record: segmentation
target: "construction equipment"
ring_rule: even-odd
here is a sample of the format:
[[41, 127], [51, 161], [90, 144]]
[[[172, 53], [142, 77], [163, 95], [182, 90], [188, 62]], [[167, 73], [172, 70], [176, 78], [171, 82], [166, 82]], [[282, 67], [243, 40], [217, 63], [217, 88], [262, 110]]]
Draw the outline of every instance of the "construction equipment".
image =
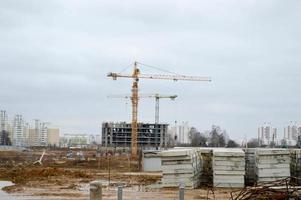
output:
[[42, 160], [46, 152], [46, 150], [45, 148], [42, 154], [38, 160], [33, 163], [33, 165], [34, 165], [38, 164], [42, 166], [43, 164], [42, 165]]
[[[140, 94], [138, 97], [138, 101], [141, 98], [154, 98], [156, 103], [155, 106], [155, 124], [158, 124], [159, 122], [159, 104], [160, 104], [159, 102], [161, 98], [168, 98], [172, 100], [174, 100], [179, 96], [175, 95], [168, 95], [152, 94]], [[108, 98], [119, 98], [132, 99], [132, 96], [126, 95], [125, 96], [119, 95], [109, 95]]]
[[158, 68], [146, 65], [141, 63], [135, 62], [134, 63], [133, 74], [125, 74], [109, 72], [107, 76], [113, 78], [113, 80], [117, 80], [117, 78], [133, 78], [132, 91], [131, 99], [132, 103], [132, 122], [131, 129], [132, 127], [131, 148], [131, 155], [133, 159], [137, 159], [138, 149], [137, 142], [138, 120], [138, 102], [139, 98], [138, 93], [138, 85], [139, 79], [143, 78], [146, 79], [156, 79], [171, 80], [176, 81], [180, 80], [189, 81], [211, 81], [211, 79], [212, 78], [208, 77], [188, 76], [176, 74], [172, 75], [158, 75], [142, 74], [140, 73], [140, 69], [138, 68], [138, 64], [142, 66], [146, 66], [158, 69]]

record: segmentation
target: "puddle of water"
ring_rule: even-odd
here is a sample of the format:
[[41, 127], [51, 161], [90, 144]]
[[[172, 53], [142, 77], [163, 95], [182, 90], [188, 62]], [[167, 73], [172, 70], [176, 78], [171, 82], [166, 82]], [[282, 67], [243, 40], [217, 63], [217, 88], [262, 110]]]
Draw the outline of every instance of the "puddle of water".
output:
[[15, 198], [3, 191], [2, 188], [8, 186], [12, 186], [13, 184], [12, 182], [6, 181], [0, 181], [0, 194], [1, 200], [14, 200]]

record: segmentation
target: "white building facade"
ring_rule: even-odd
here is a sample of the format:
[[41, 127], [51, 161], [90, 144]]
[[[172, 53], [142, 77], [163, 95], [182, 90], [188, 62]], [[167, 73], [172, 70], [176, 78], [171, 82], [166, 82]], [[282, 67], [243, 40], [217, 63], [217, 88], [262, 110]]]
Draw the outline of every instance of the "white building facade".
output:
[[26, 144], [26, 128], [24, 120], [22, 115], [15, 115], [14, 120], [13, 118], [12, 133], [13, 140], [12, 142], [14, 146], [25, 146]]
[[191, 142], [190, 135], [189, 137], [190, 129], [191, 128], [188, 123], [189, 122], [183, 122], [179, 124], [176, 123], [174, 127], [173, 125], [168, 131], [171, 137], [175, 142], [175, 146], [177, 144], [190, 144]]
[[272, 123], [264, 123], [264, 125], [260, 126], [258, 129], [258, 138], [260, 142], [260, 145], [269, 145], [273, 143], [273, 144], [277, 145], [279, 142], [277, 138], [277, 128], [275, 128], [270, 124]]
[[44, 122], [40, 124], [40, 139], [39, 137], [40, 141], [40, 145], [43, 146], [48, 146], [48, 123]]
[[291, 121], [289, 125], [284, 128], [284, 139], [287, 145], [290, 146], [295, 146], [297, 143], [299, 135], [300, 137], [301, 135], [301, 127], [298, 127], [296, 122], [294, 123]]
[[[33, 146], [48, 146], [50, 139], [53, 145], [59, 146], [59, 130], [57, 127], [54, 132], [52, 127], [49, 127], [49, 123], [45, 122], [40, 122], [40, 120], [35, 120], [34, 126], [30, 126], [30, 124], [25, 122], [23, 116], [18, 114], [14, 116], [14, 118], [10, 121], [8, 120], [8, 116], [5, 110], [0, 110], [0, 144], [2, 144], [2, 135], [1, 131], [8, 131], [4, 134], [6, 141], [11, 141], [13, 146], [20, 146], [24, 147]], [[49, 129], [53, 130], [52, 131], [53, 137], [49, 137]], [[7, 140], [7, 134], [9, 139]]]

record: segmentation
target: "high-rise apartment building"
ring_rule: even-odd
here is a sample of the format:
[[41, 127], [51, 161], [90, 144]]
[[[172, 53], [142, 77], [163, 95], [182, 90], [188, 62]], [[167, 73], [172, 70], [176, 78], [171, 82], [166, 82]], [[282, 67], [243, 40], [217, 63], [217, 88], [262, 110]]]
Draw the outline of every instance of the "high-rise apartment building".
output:
[[29, 139], [30, 143], [29, 141], [30, 145], [28, 146], [40, 146], [40, 121], [37, 119], [35, 119], [35, 123], [34, 128], [30, 128], [29, 133]]
[[0, 131], [8, 131], [8, 125], [9, 127], [8, 122], [8, 118], [7, 114], [5, 110], [1, 110], [0, 113]]
[[260, 145], [270, 145], [271, 143], [278, 144], [277, 133], [277, 128], [275, 128], [270, 124], [272, 123], [264, 123], [264, 125], [260, 126], [258, 129], [258, 138], [260, 142]]
[[18, 146], [25, 146], [26, 144], [26, 128], [24, 120], [22, 115], [15, 115], [13, 122], [12, 130], [13, 144], [13, 145]]
[[286, 142], [288, 146], [295, 146], [297, 143], [299, 135], [300, 137], [301, 135], [301, 127], [298, 127], [296, 122], [293, 123], [292, 120], [289, 125], [284, 128], [284, 139]]
[[49, 123], [44, 122], [40, 122], [40, 120], [35, 120], [34, 126], [32, 128], [29, 123], [26, 123], [22, 115], [15, 115], [13, 119], [10, 124], [8, 116], [5, 110], [0, 110], [0, 144], [8, 145], [6, 144], [17, 146], [43, 146], [54, 145], [59, 146], [59, 129], [49, 127]]
[[0, 112], [0, 144], [4, 144], [4, 142], [5, 138], [3, 137], [8, 137], [8, 133], [4, 133], [4, 131], [7, 131], [8, 121], [6, 111], [2, 110]]
[[59, 144], [60, 136], [60, 132], [58, 128], [49, 128], [48, 126], [47, 131], [47, 137], [48, 137], [47, 141], [48, 145], [55, 146], [57, 146], [58, 148]]
[[46, 123], [44, 122], [40, 124], [40, 139], [39, 137], [40, 141], [40, 145], [43, 146], [47, 146], [48, 144], [48, 123]]
[[191, 140], [189, 134], [190, 130], [190, 126], [189, 126], [188, 122], [183, 122], [179, 124], [177, 124], [177, 123], [169, 129], [169, 133], [171, 137], [175, 142], [175, 144], [190, 144], [191, 142]]

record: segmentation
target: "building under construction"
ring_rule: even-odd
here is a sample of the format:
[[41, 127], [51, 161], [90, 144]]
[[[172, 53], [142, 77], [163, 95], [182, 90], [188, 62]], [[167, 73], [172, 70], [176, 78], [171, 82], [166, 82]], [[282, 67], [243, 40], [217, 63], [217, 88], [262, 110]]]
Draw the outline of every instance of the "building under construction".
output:
[[[109, 122], [104, 122], [102, 125], [102, 145], [104, 146], [123, 147], [127, 147], [131, 146], [131, 133], [132, 131], [130, 123], [123, 122], [117, 123]], [[168, 124], [150, 124], [138, 123], [138, 134], [137, 143], [139, 147], [166, 147], [167, 137]]]

